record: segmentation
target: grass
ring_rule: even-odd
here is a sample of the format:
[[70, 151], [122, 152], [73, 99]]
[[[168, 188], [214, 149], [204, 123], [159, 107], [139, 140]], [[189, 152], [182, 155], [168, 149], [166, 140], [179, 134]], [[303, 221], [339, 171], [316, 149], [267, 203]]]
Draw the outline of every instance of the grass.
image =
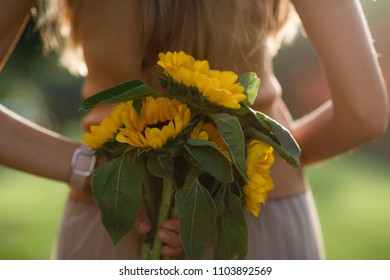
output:
[[[390, 190], [389, 186], [390, 176], [386, 166], [361, 155], [357, 154], [343, 157], [318, 166], [310, 167], [307, 172], [313, 187], [313, 191], [322, 225], [328, 259], [390, 259]], [[0, 172], [0, 259], [49, 259], [55, 242], [67, 193], [67, 188], [65, 184], [47, 180], [8, 169], [2, 168]]]
[[0, 259], [50, 259], [51, 254], [58, 230], [66, 196], [66, 185], [8, 169], [0, 168]]
[[388, 165], [373, 161], [360, 155], [350, 155], [309, 169], [308, 174], [313, 186], [313, 191], [320, 216], [328, 259], [390, 259], [390, 205], [389, 201], [390, 195], [390, 174], [388, 170]]

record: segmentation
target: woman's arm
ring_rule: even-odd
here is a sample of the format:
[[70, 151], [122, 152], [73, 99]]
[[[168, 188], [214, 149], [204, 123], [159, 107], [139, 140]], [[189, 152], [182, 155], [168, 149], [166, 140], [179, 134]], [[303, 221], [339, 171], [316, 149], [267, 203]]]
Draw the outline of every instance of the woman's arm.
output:
[[[74, 152], [81, 144], [63, 136], [43, 128], [17, 115], [0, 104], [0, 164], [23, 171], [40, 176], [65, 182], [69, 182], [71, 171], [71, 162]], [[35, 1], [31, 0], [27, 1], [11, 1], [0, 1], [0, 70], [1, 70], [16, 44], [30, 16], [30, 10]], [[160, 238], [164, 244], [162, 251], [164, 255], [175, 257], [181, 255], [183, 251], [179, 236], [179, 225], [177, 220], [167, 220], [158, 232]], [[150, 219], [146, 212], [141, 209], [135, 228], [141, 234], [145, 234], [149, 232], [151, 227]]]
[[[69, 180], [70, 172], [70, 164], [73, 153], [79, 144], [71, 140], [36, 125], [26, 120], [0, 105], [0, 164], [33, 174], [49, 178], [66, 182]], [[30, 16], [30, 11], [35, 1], [33, 0], [26, 0], [24, 1], [1, 1], [0, 6], [0, 70], [3, 67], [7, 59], [12, 52]]]
[[65, 182], [68, 182], [70, 177], [70, 165], [73, 153], [80, 144], [58, 134], [43, 128], [19, 116], [7, 109], [2, 105], [0, 105], [0, 164], [23, 171], [40, 176]]
[[35, 0], [25, 0], [17, 1], [9, 0], [5, 0], [0, 2], [0, 71], [2, 70], [9, 56], [13, 50], [17, 42], [21, 35], [24, 28], [27, 23], [30, 16], [30, 11], [34, 4]]
[[[71, 160], [74, 152], [80, 144], [36, 125], [10, 111], [0, 104], [0, 164], [33, 174], [44, 177], [67, 182], [69, 181]], [[182, 254], [183, 250], [179, 236], [179, 225], [177, 220], [167, 220], [158, 232], [158, 236], [164, 244], [161, 253], [167, 256], [176, 257]], [[139, 234], [146, 234], [150, 231], [151, 227], [150, 219], [145, 208], [140, 210], [135, 228]]]
[[339, 154], [379, 137], [386, 131], [388, 119], [388, 101], [384, 82], [377, 58], [363, 13], [358, 1], [350, 0], [292, 0], [299, 15], [306, 32], [316, 50], [328, 82], [331, 94], [331, 100], [296, 122], [293, 130], [293, 134], [302, 149], [302, 160], [303, 164], [313, 163]]

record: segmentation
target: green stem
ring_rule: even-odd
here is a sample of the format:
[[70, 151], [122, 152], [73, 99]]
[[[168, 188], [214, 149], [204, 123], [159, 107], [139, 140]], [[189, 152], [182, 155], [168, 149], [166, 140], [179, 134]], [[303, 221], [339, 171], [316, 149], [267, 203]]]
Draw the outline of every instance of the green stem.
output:
[[[155, 206], [157, 200], [156, 199], [155, 186], [153, 186], [153, 183], [151, 175], [147, 173], [144, 178], [143, 188], [144, 194], [144, 201], [148, 210], [152, 224], [154, 224], [156, 219], [156, 215]], [[151, 232], [143, 236], [143, 240], [142, 242], [140, 256], [139, 258], [143, 260], [149, 259], [149, 255], [150, 253], [152, 240], [151, 235], [154, 235], [154, 231], [155, 229], [156, 228], [152, 227]]]
[[148, 239], [146, 235], [144, 237], [143, 235], [143, 240], [141, 248], [140, 259], [141, 260], [147, 260], [149, 257], [150, 250], [151, 246], [151, 242], [146, 239]]
[[[168, 219], [171, 211], [171, 206], [173, 194], [173, 184], [171, 179], [169, 178], [164, 178], [163, 181], [163, 188], [159, 214], [157, 226], [157, 228], [155, 229], [159, 230], [162, 226], [164, 222]], [[161, 255], [160, 250], [161, 252], [162, 243], [160, 239], [156, 237], [155, 237], [153, 241], [153, 246], [149, 256], [152, 260], [160, 259]]]

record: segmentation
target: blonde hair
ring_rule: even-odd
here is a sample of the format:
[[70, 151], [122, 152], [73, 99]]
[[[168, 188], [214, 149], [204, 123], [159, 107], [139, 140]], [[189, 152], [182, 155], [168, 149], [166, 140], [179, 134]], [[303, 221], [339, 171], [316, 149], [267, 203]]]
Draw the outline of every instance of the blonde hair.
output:
[[87, 68], [85, 64], [82, 46], [76, 36], [75, 28], [78, 18], [75, 12], [77, 9], [77, 0], [42, 0], [37, 2], [38, 13], [37, 14], [37, 26], [41, 35], [43, 49], [45, 53], [55, 50], [59, 50], [61, 55], [60, 58], [60, 63], [70, 71], [73, 75], [86, 76], [87, 74]]
[[[141, 0], [140, 5], [140, 25], [143, 31], [140, 36], [144, 51], [142, 68], [148, 68], [155, 64], [158, 53], [170, 50], [183, 50], [199, 59], [207, 59], [216, 68], [215, 54], [219, 52], [217, 48], [223, 41], [223, 48], [227, 56], [231, 52], [239, 50], [249, 62], [252, 54], [257, 50], [267, 45], [276, 52], [284, 38], [295, 34], [297, 23], [293, 7], [289, 0]], [[46, 46], [50, 48], [61, 45], [63, 62], [74, 73], [83, 74], [79, 63], [82, 59], [82, 49], [76, 37], [75, 23], [78, 16], [76, 12], [77, 0], [52, 0], [41, 6], [45, 15], [40, 22], [41, 29]], [[78, 65], [68, 63], [72, 61], [78, 61]], [[71, 59], [72, 56], [78, 59]]]

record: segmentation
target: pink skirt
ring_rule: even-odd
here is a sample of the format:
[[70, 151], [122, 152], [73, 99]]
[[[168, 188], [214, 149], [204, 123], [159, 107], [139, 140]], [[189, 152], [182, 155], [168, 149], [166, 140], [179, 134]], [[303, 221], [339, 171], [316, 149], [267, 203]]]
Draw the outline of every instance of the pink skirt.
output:
[[[262, 208], [258, 218], [253, 217], [250, 213], [246, 214], [249, 228], [249, 248], [247, 259], [321, 259], [325, 257], [322, 237], [318, 218], [311, 192], [306, 192], [280, 199], [269, 200]], [[101, 223], [99, 210], [95, 204], [77, 201], [73, 199], [69, 199], [66, 205], [64, 216], [60, 231], [59, 240], [54, 257], [58, 259], [137, 259], [141, 237], [132, 229], [118, 244], [114, 246]]]

